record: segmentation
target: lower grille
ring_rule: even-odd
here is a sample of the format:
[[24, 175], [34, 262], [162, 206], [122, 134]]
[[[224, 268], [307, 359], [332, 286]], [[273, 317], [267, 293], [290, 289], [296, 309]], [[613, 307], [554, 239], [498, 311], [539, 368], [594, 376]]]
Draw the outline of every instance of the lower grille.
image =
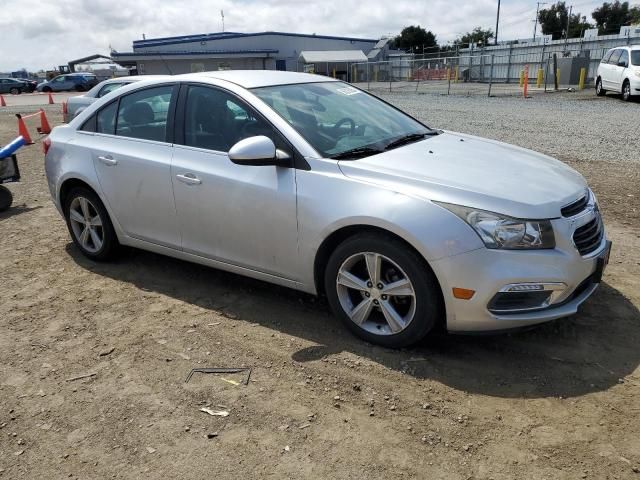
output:
[[530, 292], [500, 292], [496, 294], [490, 302], [487, 308], [493, 313], [502, 313], [541, 308], [545, 307], [552, 293], [551, 291], [532, 291]]
[[575, 230], [573, 237], [574, 244], [582, 256], [588, 255], [594, 251], [600, 246], [604, 233], [600, 216], [596, 214], [596, 217], [591, 221]]

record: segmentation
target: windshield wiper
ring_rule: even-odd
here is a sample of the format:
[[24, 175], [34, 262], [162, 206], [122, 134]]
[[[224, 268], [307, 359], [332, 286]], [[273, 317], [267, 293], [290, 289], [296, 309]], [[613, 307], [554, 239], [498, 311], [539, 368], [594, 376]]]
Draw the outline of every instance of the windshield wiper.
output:
[[403, 145], [417, 141], [422, 139], [427, 136], [431, 136], [438, 135], [439, 131], [428, 131], [430, 132], [408, 134], [397, 139], [389, 143], [385, 146], [384, 150], [388, 150], [399, 147]]
[[360, 158], [380, 153], [383, 151], [377, 148], [369, 147], [360, 147], [352, 149], [330, 156], [329, 158], [334, 159], [351, 159]]

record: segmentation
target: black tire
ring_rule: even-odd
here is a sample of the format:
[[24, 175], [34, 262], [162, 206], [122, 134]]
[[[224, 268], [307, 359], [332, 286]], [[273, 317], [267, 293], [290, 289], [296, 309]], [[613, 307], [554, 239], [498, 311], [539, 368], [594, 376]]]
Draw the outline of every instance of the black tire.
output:
[[[363, 233], [349, 238], [339, 245], [329, 258], [324, 278], [326, 295], [330, 306], [334, 314], [343, 321], [347, 328], [357, 336], [371, 343], [392, 348], [406, 347], [422, 340], [443, 318], [443, 309], [439, 284], [431, 269], [420, 255], [398, 239], [383, 234]], [[384, 278], [385, 260], [391, 260], [411, 282], [415, 294], [414, 313], [405, 328], [397, 333], [384, 332], [385, 325], [381, 327], [368, 321], [368, 330], [353, 322], [342, 305], [338, 291], [337, 280], [340, 269], [343, 264], [365, 252], [379, 254], [386, 258], [382, 264], [381, 271]], [[374, 293], [353, 291], [348, 295], [355, 295], [354, 305], [360, 301], [359, 296], [373, 298], [383, 290]], [[383, 319], [381, 306], [374, 307], [369, 317]], [[405, 301], [411, 302], [411, 297], [393, 297]], [[391, 263], [386, 263], [387, 267], [395, 268]], [[370, 330], [381, 331], [379, 335]], [[394, 301], [390, 296], [387, 303]], [[384, 297], [375, 305], [380, 305]], [[396, 280], [391, 278], [387, 284]], [[361, 280], [363, 275], [357, 275]]]
[[623, 83], [622, 88], [622, 99], [627, 102], [631, 101], [632, 100], [631, 89], [629, 80], [625, 80]]
[[[103, 204], [95, 192], [85, 187], [76, 187], [69, 193], [65, 199], [63, 209], [65, 219], [73, 242], [83, 255], [90, 259], [97, 261], [105, 261], [114, 257], [119, 247], [118, 239], [108, 214]], [[75, 199], [85, 198], [91, 203], [91, 214], [95, 213], [100, 216], [101, 226], [99, 232], [102, 237], [102, 244], [97, 250], [92, 251], [83, 246], [74, 229], [71, 219], [71, 207]]]
[[42, 92], [47, 93], [52, 92], [52, 91], [51, 87], [46, 86], [42, 88]]
[[4, 186], [0, 185], [0, 212], [8, 210], [12, 204], [13, 198], [12, 194], [10, 190]]
[[606, 94], [606, 90], [603, 88], [601, 79], [599, 76], [596, 83], [596, 95], [599, 96], [603, 96]]
[[16, 87], [12, 87], [10, 90], [10, 94], [15, 95], [17, 95], [21, 93], [21, 89]]

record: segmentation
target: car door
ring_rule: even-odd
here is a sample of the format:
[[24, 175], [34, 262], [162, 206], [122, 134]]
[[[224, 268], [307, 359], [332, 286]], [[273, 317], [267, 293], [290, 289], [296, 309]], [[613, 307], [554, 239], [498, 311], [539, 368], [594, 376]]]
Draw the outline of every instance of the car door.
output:
[[617, 67], [618, 61], [622, 52], [622, 49], [616, 49], [612, 54], [609, 59], [605, 73], [605, 77], [603, 79], [603, 83], [606, 89], [611, 90], [620, 90], [615, 81], [617, 73], [618, 65]]
[[9, 84], [7, 79], [0, 79], [0, 94], [4, 94], [9, 92]]
[[239, 266], [293, 280], [297, 255], [297, 232], [295, 170], [291, 168], [271, 166], [243, 166], [232, 163], [227, 154], [230, 147], [240, 139], [258, 135], [270, 136], [278, 147], [291, 153], [291, 148], [270, 124], [237, 96], [218, 87], [199, 85], [182, 85], [176, 123], [176, 141], [171, 171], [177, 212], [182, 235], [183, 251]]
[[90, 147], [97, 176], [108, 205], [126, 234], [134, 238], [180, 250], [180, 234], [177, 223], [170, 173], [170, 167], [173, 149], [171, 143], [172, 121], [172, 106], [175, 99], [173, 83], [138, 90], [121, 97], [99, 110], [95, 116], [95, 132], [90, 141]]
[[629, 54], [626, 49], [622, 49], [618, 60], [615, 65], [612, 65], [612, 83], [615, 87], [616, 91], [621, 92], [622, 90], [622, 83], [625, 77], [626, 70], [629, 65]]

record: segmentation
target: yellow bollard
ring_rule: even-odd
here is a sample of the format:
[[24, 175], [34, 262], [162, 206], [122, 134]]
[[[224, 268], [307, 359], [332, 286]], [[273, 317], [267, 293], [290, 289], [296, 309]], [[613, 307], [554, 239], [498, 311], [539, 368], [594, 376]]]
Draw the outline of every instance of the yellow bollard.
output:
[[524, 70], [521, 70], [520, 73], [519, 86], [522, 87], [523, 87], [524, 83]]
[[446, 72], [446, 79], [448, 82], [451, 78], [451, 68], [449, 67], [447, 67]]
[[537, 79], [536, 84], [537, 88], [540, 88], [542, 86], [544, 78], [544, 70], [541, 68], [539, 68], [537, 72]]
[[355, 83], [357, 82], [357, 70], [355, 66], [353, 67], [352, 68], [353, 73], [352, 78], [352, 82]]
[[336, 77], [336, 70], [337, 69], [333, 68], [332, 75], [335, 80]]
[[455, 73], [454, 82], [457, 83], [458, 83], [459, 79], [459, 66], [456, 65], [455, 69]]
[[578, 90], [583, 90], [585, 87], [586, 72], [586, 68], [582, 67], [580, 71], [579, 84], [578, 88], [580, 89]]
[[556, 73], [556, 83], [558, 86], [559, 88], [560, 84], [560, 68], [557, 68]]
[[377, 82], [378, 82], [378, 70], [377, 68], [374, 72], [374, 81]]

